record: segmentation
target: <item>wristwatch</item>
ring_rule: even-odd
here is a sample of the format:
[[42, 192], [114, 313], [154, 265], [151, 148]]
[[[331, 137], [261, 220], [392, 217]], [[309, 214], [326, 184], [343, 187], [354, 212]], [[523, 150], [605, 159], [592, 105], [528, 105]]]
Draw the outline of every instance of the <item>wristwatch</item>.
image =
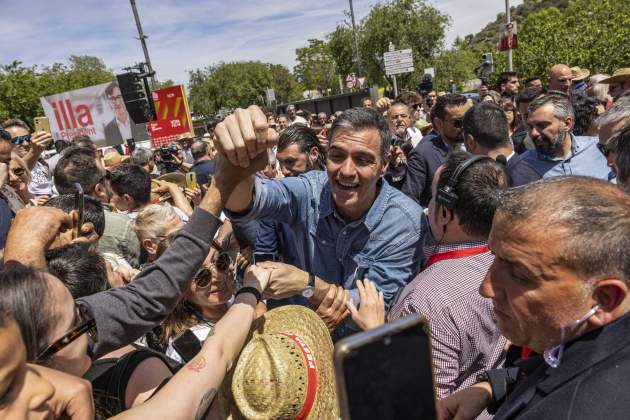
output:
[[301, 295], [306, 298], [309, 299], [314, 295], [315, 289], [315, 275], [312, 273], [308, 272], [308, 284], [306, 288], [302, 290]]

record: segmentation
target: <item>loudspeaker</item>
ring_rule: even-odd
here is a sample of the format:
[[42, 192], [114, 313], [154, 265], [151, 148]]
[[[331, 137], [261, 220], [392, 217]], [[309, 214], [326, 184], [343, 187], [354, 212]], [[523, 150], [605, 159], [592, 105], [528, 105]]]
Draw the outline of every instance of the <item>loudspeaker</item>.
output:
[[144, 123], [155, 120], [155, 112], [151, 94], [146, 79], [140, 78], [138, 73], [128, 72], [116, 76], [126, 108], [133, 122], [137, 124]]

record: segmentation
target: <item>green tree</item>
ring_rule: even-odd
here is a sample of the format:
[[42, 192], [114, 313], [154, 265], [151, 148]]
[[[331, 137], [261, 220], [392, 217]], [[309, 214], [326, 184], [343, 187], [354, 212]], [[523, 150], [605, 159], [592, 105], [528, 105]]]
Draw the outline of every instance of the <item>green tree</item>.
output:
[[371, 83], [381, 83], [385, 80], [383, 71], [377, 59], [388, 50], [389, 42], [393, 43], [396, 49], [413, 48], [415, 73], [397, 76], [399, 86], [415, 87], [416, 83], [420, 81], [423, 68], [432, 63], [435, 56], [440, 50], [442, 46], [446, 30], [450, 22], [449, 16], [442, 13], [424, 0], [394, 0], [387, 3], [380, 3], [373, 7], [367, 17], [361, 21], [359, 43], [366, 73]]
[[155, 86], [154, 89], [159, 89], [174, 86], [175, 84], [174, 80], [168, 79], [164, 81], [157, 81]]
[[44, 115], [39, 98], [41, 97], [107, 82], [115, 79], [114, 74], [108, 69], [100, 58], [88, 56], [70, 56], [68, 64], [56, 63], [50, 66], [23, 66], [21, 62], [17, 61], [4, 65], [0, 65], [0, 119], [18, 117], [32, 124], [33, 117]]
[[324, 92], [328, 89], [335, 90], [335, 82], [337, 78], [335, 73], [334, 60], [325, 41], [318, 39], [309, 39], [307, 47], [300, 48], [296, 50], [296, 60], [297, 64], [294, 68], [294, 74], [297, 80], [305, 88], [309, 90], [318, 90]]
[[336, 73], [343, 76], [353, 73], [358, 74], [358, 68], [355, 59], [355, 54], [353, 46], [352, 30], [346, 22], [342, 25], [338, 25], [336, 29], [327, 36], [327, 44], [330, 54], [334, 61]]
[[246, 107], [252, 104], [263, 105], [265, 88], [274, 88], [278, 96], [278, 102], [293, 99], [295, 83], [287, 69], [282, 66], [268, 64], [257, 61], [222, 63], [202, 69], [198, 69], [190, 72], [189, 93], [189, 100], [192, 113], [198, 116], [211, 117], [219, 111], [241, 107]]

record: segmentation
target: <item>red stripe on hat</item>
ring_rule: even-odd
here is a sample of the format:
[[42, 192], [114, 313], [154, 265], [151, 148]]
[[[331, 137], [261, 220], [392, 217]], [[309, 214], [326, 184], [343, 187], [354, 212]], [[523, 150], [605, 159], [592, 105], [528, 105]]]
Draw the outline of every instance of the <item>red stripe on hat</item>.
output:
[[314, 355], [305, 342], [299, 337], [290, 333], [280, 333], [295, 342], [302, 352], [307, 366], [307, 390], [305, 399], [301, 411], [295, 418], [297, 420], [305, 420], [311, 412], [315, 400], [317, 388], [317, 369]]

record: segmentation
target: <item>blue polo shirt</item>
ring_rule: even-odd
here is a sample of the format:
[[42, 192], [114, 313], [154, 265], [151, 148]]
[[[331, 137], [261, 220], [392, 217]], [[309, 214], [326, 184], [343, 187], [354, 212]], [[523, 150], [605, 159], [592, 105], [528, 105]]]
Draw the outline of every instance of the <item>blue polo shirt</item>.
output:
[[593, 137], [575, 136], [571, 135], [572, 142], [570, 155], [560, 158], [539, 154], [537, 150], [529, 150], [520, 156], [543, 178], [547, 178], [557, 176], [572, 175], [588, 176], [608, 181], [610, 171], [606, 159], [596, 146], [597, 138]]

